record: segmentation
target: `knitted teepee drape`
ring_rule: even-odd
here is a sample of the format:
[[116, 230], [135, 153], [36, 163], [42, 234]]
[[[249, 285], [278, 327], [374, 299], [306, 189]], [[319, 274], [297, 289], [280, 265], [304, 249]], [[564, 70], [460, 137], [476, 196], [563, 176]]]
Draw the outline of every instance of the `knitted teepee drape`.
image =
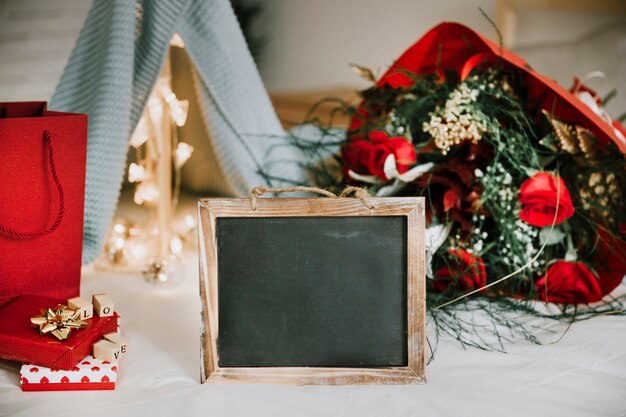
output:
[[128, 140], [137, 123], [164, 62], [169, 42], [174, 32], [180, 33], [195, 68], [195, 85], [206, 123], [211, 129], [210, 141], [232, 193], [245, 196], [255, 184], [272, 183], [268, 176], [301, 181], [303, 174], [297, 163], [264, 165], [270, 160], [295, 162], [301, 157], [295, 147], [279, 146], [286, 136], [275, 114], [228, 0], [95, 0], [51, 102], [51, 109], [89, 114], [89, 124], [85, 200], [85, 222], [83, 250], [83, 262], [89, 262], [97, 256], [116, 206], [125, 170]]

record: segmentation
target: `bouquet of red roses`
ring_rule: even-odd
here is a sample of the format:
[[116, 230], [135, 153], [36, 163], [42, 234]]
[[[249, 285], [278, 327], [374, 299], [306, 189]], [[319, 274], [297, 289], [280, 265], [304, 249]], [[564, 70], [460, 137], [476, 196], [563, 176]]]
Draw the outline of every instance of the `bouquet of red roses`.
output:
[[340, 154], [345, 182], [365, 186], [375, 195], [426, 196], [427, 206], [428, 287], [441, 305], [474, 294], [488, 298], [536, 300], [565, 304], [585, 304], [601, 300], [621, 282], [626, 272], [626, 164], [626, 129], [607, 114], [598, 95], [577, 81], [569, 92], [530, 68], [527, 63], [460, 24], [445, 23], [434, 28], [404, 54], [374, 86], [362, 92], [363, 102], [349, 110], [354, 115]]

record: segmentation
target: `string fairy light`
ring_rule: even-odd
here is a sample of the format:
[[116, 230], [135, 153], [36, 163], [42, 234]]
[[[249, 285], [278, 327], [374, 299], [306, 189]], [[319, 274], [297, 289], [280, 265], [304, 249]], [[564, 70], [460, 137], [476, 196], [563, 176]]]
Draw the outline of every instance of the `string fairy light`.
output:
[[[179, 99], [172, 89], [168, 54], [165, 67], [156, 82], [145, 109], [129, 141], [131, 149], [135, 151], [135, 161], [129, 164], [127, 174], [128, 182], [134, 185], [133, 201], [136, 205], [146, 207], [150, 213], [150, 220], [145, 224], [133, 223], [124, 218], [116, 218], [106, 240], [103, 254], [96, 262], [96, 268], [124, 272], [141, 272], [151, 282], [165, 282], [176, 281], [180, 268], [179, 262], [190, 234], [196, 227], [195, 219], [188, 214], [175, 229], [172, 215], [177, 205], [181, 182], [181, 169], [193, 154], [194, 147], [179, 140], [177, 129], [186, 124], [189, 108], [189, 101]], [[175, 35], [171, 43], [171, 47], [185, 47], [179, 36]]]
[[131, 163], [129, 167], [128, 176], [128, 178], [129, 182], [133, 183], [143, 181], [146, 177], [145, 169], [142, 165], [134, 163]]
[[193, 147], [183, 142], [179, 142], [176, 148], [175, 155], [175, 166], [180, 169], [187, 161], [191, 156], [193, 152]]

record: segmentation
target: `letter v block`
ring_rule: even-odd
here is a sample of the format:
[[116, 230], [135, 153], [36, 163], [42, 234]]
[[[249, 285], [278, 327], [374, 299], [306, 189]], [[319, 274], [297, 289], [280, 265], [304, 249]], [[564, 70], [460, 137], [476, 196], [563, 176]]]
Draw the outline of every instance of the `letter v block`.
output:
[[104, 340], [106, 340], [115, 344], [118, 345], [123, 356], [126, 352], [127, 354], [127, 349], [128, 345], [126, 339], [117, 333], [108, 333], [104, 335], [103, 336]]
[[97, 359], [104, 361], [111, 362], [116, 362], [120, 358], [121, 352], [120, 347], [113, 343], [106, 340], [100, 340], [93, 345], [93, 356]]

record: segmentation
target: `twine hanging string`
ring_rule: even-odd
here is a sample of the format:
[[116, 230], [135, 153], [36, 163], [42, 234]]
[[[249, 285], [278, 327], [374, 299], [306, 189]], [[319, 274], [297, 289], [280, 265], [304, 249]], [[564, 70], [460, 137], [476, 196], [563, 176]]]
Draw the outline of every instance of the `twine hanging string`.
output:
[[266, 193], [275, 193], [273, 194], [292, 192], [303, 192], [316, 193], [331, 198], [342, 198], [352, 196], [361, 199], [364, 205], [370, 209], [375, 208], [369, 199], [371, 196], [365, 189], [360, 187], [348, 186], [338, 195], [327, 190], [315, 187], [300, 186], [282, 187], [269, 187], [262, 185], [257, 185], [251, 191], [251, 206], [252, 210], [257, 210], [257, 199]]
[[[558, 214], [560, 205], [560, 177], [557, 171], [556, 178], [557, 176], [557, 191], [555, 212], [548, 236], [538, 252], [525, 264], [516, 270], [495, 281], [460, 296], [454, 299], [433, 307], [433, 311], [445, 307], [484, 290], [502, 282], [520, 273], [527, 268], [531, 266], [537, 260], [544, 250], [550, 240], [550, 237], [556, 224]], [[548, 285], [548, 274], [546, 274], [545, 292], [546, 302], [548, 299], [547, 293]]]
[[48, 153], [48, 160], [50, 167], [50, 171], [58, 193], [59, 201], [59, 207], [55, 222], [47, 228], [43, 230], [34, 232], [21, 232], [7, 226], [0, 224], [0, 233], [2, 233], [17, 239], [31, 239], [41, 237], [48, 235], [57, 229], [61, 224], [64, 214], [65, 207], [64, 198], [64, 191], [57, 174], [54, 159], [54, 152], [52, 139], [50, 134], [46, 129], [43, 134], [44, 144], [46, 145]]

